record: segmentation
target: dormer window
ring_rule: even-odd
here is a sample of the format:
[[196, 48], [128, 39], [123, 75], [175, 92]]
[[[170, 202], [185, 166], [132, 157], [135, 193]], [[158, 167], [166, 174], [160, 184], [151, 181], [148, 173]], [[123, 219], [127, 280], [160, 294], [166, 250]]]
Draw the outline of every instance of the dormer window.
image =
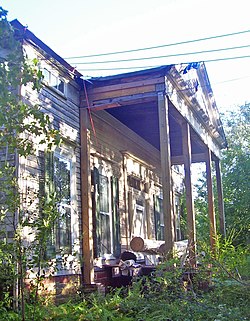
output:
[[66, 85], [64, 80], [60, 77], [56, 75], [47, 69], [45, 68], [44, 67], [43, 72], [44, 80], [45, 84], [51, 87], [65, 95], [65, 91]]

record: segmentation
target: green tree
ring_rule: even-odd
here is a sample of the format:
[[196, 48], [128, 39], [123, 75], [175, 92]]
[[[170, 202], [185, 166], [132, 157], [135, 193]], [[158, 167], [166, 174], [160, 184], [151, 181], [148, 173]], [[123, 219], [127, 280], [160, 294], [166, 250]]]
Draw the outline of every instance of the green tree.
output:
[[225, 210], [226, 218], [226, 225], [228, 230], [235, 230], [235, 240], [236, 244], [242, 243], [246, 245], [249, 240], [250, 216], [250, 204], [249, 200], [250, 190], [250, 103], [249, 103], [239, 107], [239, 109], [224, 116], [225, 129], [228, 142], [228, 149], [223, 152], [222, 165]]
[[[21, 86], [29, 86], [37, 92], [41, 89], [42, 74], [39, 68], [39, 61], [35, 59], [30, 62], [24, 50], [23, 41], [23, 36], [18, 30], [14, 30], [7, 19], [7, 11], [0, 7], [0, 263], [3, 268], [0, 272], [1, 299], [6, 298], [7, 293], [14, 289], [16, 302], [21, 306], [22, 320], [25, 320], [25, 298], [24, 294], [25, 286], [24, 282], [27, 268], [36, 268], [38, 280], [41, 276], [43, 255], [46, 250], [46, 242], [56, 217], [55, 201], [40, 200], [38, 209], [31, 213], [26, 210], [22, 203], [23, 191], [19, 189], [19, 183], [20, 175], [18, 169], [18, 160], [20, 156], [29, 157], [42, 145], [49, 152], [53, 146], [59, 144], [60, 140], [59, 132], [53, 129], [49, 117], [41, 111], [39, 105], [26, 104], [23, 100], [21, 94]], [[28, 243], [24, 241], [24, 228], [33, 228], [33, 242]], [[20, 292], [15, 291], [17, 284]]]
[[[222, 172], [224, 196], [224, 201], [227, 233], [233, 241], [234, 245], [246, 245], [249, 241], [250, 205], [249, 199], [250, 191], [250, 104], [246, 104], [237, 108], [237, 110], [222, 115], [228, 144], [228, 148], [222, 152], [221, 168]], [[205, 171], [197, 184], [197, 196], [195, 202], [197, 225], [197, 231], [200, 236], [204, 235], [204, 231], [209, 231], [209, 221], [207, 213], [207, 193]], [[214, 189], [216, 192], [216, 183], [214, 179]], [[215, 205], [217, 205], [217, 199], [215, 194]]]

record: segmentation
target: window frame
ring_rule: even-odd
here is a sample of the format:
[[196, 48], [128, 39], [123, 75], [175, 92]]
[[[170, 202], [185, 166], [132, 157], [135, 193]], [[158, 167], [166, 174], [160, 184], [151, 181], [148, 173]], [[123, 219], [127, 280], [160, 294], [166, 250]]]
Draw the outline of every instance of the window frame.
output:
[[[56, 150], [54, 153], [54, 162], [53, 166], [55, 163], [55, 158], [59, 158], [58, 159], [66, 162], [69, 163], [69, 186], [70, 190], [69, 191], [69, 203], [67, 204], [68, 203], [62, 201], [57, 204], [58, 214], [59, 214], [57, 220], [55, 228], [56, 232], [55, 233], [55, 246], [56, 252], [60, 252], [62, 251], [66, 254], [71, 254], [72, 252], [72, 226], [71, 222], [72, 214], [72, 188], [71, 184], [72, 170], [72, 161], [70, 157], [65, 157], [67, 156], [61, 153], [60, 153]], [[66, 225], [66, 234], [68, 234], [68, 243], [65, 247], [65, 244], [60, 244], [61, 230], [59, 227], [60, 225], [60, 220], [63, 214], [59, 211], [60, 207], [62, 207], [62, 209], [68, 209], [70, 213], [69, 223], [68, 223], [66, 218], [66, 221], [67, 227]], [[54, 182], [55, 176], [55, 165], [54, 167], [53, 180]], [[68, 227], [70, 231], [67, 231]]]
[[[111, 197], [111, 181], [110, 177], [107, 176], [100, 173], [99, 174], [99, 220], [100, 224], [99, 228], [100, 236], [100, 242], [103, 235], [102, 226], [103, 219], [105, 218], [105, 223], [108, 218], [109, 224], [109, 230], [110, 234], [108, 235], [107, 233], [106, 237], [105, 242], [103, 241], [101, 242], [100, 247], [100, 254], [103, 255], [108, 254], [112, 254], [113, 250], [113, 222], [112, 218]], [[107, 194], [107, 199], [106, 197], [107, 203], [107, 210], [109, 211], [105, 211], [101, 209], [101, 196], [104, 194], [101, 194], [101, 188], [102, 184], [101, 183], [101, 179], [105, 179], [107, 184], [106, 188]]]
[[[139, 199], [137, 199], [136, 198], [134, 207], [133, 224], [133, 236], [136, 237], [134, 236], [142, 237], [143, 239], [147, 237], [146, 220], [146, 212], [145, 205], [143, 201]], [[138, 220], [140, 224], [140, 232], [138, 233], [137, 219], [140, 215], [140, 219]]]
[[[72, 254], [75, 241], [77, 236], [75, 235], [74, 226], [76, 224], [74, 215], [74, 211], [76, 208], [76, 199], [75, 174], [75, 156], [72, 150], [61, 147], [52, 152], [47, 153], [51, 155], [50, 157], [49, 166], [52, 167], [49, 173], [49, 179], [52, 183], [51, 188], [47, 193], [49, 194], [55, 192], [55, 173], [54, 175], [55, 167], [55, 158], [69, 163], [69, 182], [70, 194], [68, 202], [58, 202], [57, 204], [58, 216], [55, 221], [53, 229], [51, 232], [51, 236], [47, 246], [47, 255], [49, 258], [56, 257], [60, 257], [65, 254], [70, 255]], [[61, 244], [60, 239], [61, 234], [60, 233], [61, 229], [59, 228], [60, 218], [60, 206], [64, 210], [69, 211], [70, 218], [68, 222], [66, 222], [66, 234], [68, 234], [68, 244]]]
[[181, 223], [181, 212], [180, 197], [177, 195], [175, 195], [175, 203], [174, 201], [175, 207], [175, 241], [179, 241], [183, 240], [182, 234]]
[[[165, 229], [164, 221], [163, 202], [163, 197], [161, 192], [160, 194], [156, 195], [154, 195], [154, 208], [155, 232], [155, 239], [158, 240], [164, 240], [164, 227]], [[159, 208], [158, 210], [157, 206], [158, 204]]]
[[[120, 231], [119, 203], [119, 179], [113, 175], [113, 170], [109, 165], [102, 163], [98, 168], [94, 166], [91, 172], [92, 196], [92, 204], [93, 224], [94, 234], [93, 232], [94, 248], [94, 254], [95, 258], [102, 257], [107, 258], [111, 258], [119, 257], [121, 248]], [[108, 184], [108, 211], [100, 210], [100, 183], [101, 177], [105, 177]], [[109, 237], [102, 240], [101, 219], [105, 217], [109, 219]], [[102, 245], [106, 245], [106, 240], [107, 238], [110, 245], [111, 246], [107, 246], [108, 250]]]
[[[43, 76], [43, 83], [51, 89], [64, 97], [66, 97], [66, 91], [67, 85], [66, 87], [66, 82], [63, 77], [58, 74], [57, 72], [53, 71], [46, 67], [45, 66], [42, 70]], [[56, 83], [54, 86], [52, 83], [52, 77], [54, 77], [56, 81]], [[60, 84], [63, 83], [63, 90], [60, 89]]]

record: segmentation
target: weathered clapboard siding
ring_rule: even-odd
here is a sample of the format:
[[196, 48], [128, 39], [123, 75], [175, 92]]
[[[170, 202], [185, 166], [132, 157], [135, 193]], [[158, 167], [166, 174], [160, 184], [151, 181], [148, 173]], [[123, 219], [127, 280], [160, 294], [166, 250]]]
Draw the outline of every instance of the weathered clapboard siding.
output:
[[76, 105], [71, 104], [73, 103], [68, 103], [66, 99], [61, 97], [60, 95], [51, 95], [48, 88], [44, 87], [38, 95], [36, 93], [32, 92], [26, 87], [26, 98], [25, 102], [30, 103], [38, 104], [42, 109], [46, 113], [48, 113], [52, 115], [54, 119], [58, 122], [64, 122], [69, 125], [73, 128], [79, 130], [79, 107]]
[[[72, 164], [74, 171], [72, 179], [73, 184], [72, 207], [71, 225], [72, 231], [72, 252], [80, 253], [80, 224], [81, 202], [80, 169], [80, 152], [79, 148], [80, 144], [79, 104], [80, 88], [73, 78], [71, 74], [61, 66], [59, 68], [58, 64], [51, 61], [44, 60], [43, 52], [39, 50], [30, 43], [26, 43], [25, 46], [28, 53], [32, 56], [36, 56], [42, 60], [42, 67], [46, 66], [58, 73], [64, 79], [66, 86], [65, 96], [47, 85], [43, 84], [42, 88], [39, 93], [35, 91], [29, 86], [22, 88], [23, 99], [25, 103], [33, 105], [38, 104], [43, 112], [50, 116], [52, 126], [60, 131], [62, 142], [60, 148], [72, 156]], [[39, 205], [39, 200], [41, 196], [41, 184], [44, 184], [44, 146], [38, 146], [34, 154], [25, 158], [20, 156], [19, 161], [19, 185], [22, 192], [22, 202], [23, 210], [32, 210], [34, 214], [38, 211]], [[79, 273], [80, 268], [79, 261], [79, 256], [74, 258], [69, 256], [69, 259], [74, 261], [76, 268], [74, 271], [70, 268], [63, 274], [72, 273]], [[34, 139], [35, 144], [38, 143], [38, 139]]]
[[[134, 155], [155, 167], [159, 169], [159, 151], [127, 127], [121, 123], [116, 119], [110, 115], [105, 112], [100, 111], [95, 113], [92, 113], [94, 122], [95, 129], [100, 133], [100, 137], [97, 137], [97, 142], [100, 140], [104, 140], [110, 147], [112, 151], [116, 149], [120, 155], [120, 151], [128, 150]], [[93, 136], [92, 140], [92, 144], [97, 143]], [[115, 160], [119, 162], [119, 158]], [[98, 149], [98, 146], [95, 147]]]
[[[131, 236], [132, 222], [132, 212], [134, 211], [135, 199], [139, 197], [143, 202], [145, 209], [145, 229], [147, 238], [155, 239], [154, 204], [154, 195], [159, 195], [161, 186], [160, 163], [160, 152], [150, 144], [143, 139], [105, 111], [91, 112], [94, 128], [90, 128], [90, 132], [91, 164], [100, 164], [108, 166], [119, 179], [119, 207], [121, 235], [121, 244], [123, 250], [128, 248]], [[146, 190], [137, 191], [128, 186], [127, 178], [124, 172], [124, 157], [128, 159], [133, 159], [144, 167], [147, 172], [145, 178], [141, 178], [143, 183], [151, 187]], [[129, 206], [128, 193], [130, 193], [132, 198], [131, 208]]]

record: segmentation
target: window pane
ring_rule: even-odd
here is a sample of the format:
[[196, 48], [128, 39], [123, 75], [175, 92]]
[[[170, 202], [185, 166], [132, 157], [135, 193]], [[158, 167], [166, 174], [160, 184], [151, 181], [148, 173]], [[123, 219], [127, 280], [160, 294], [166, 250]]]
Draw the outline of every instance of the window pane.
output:
[[57, 89], [57, 86], [58, 82], [57, 84], [58, 78], [57, 77], [52, 74], [51, 73], [50, 80], [50, 86]]
[[57, 242], [56, 246], [58, 250], [62, 250], [65, 252], [69, 252], [71, 247], [71, 212], [70, 207], [65, 206], [60, 204], [59, 209], [59, 215], [57, 227], [57, 232], [56, 234], [57, 238]]
[[50, 83], [50, 73], [45, 67], [43, 70], [44, 81], [47, 81], [45, 82]]
[[154, 203], [155, 219], [155, 229], [156, 239], [159, 240], [163, 240], [164, 238], [164, 226], [163, 207], [163, 199], [158, 196], [157, 195], [154, 199]]
[[71, 163], [70, 161], [59, 156], [55, 155], [54, 158], [54, 186], [58, 203], [58, 208], [59, 216], [57, 222], [55, 225], [55, 232], [56, 238], [55, 242], [57, 251], [62, 251], [65, 253], [70, 253], [71, 249], [71, 202], [70, 177]]
[[139, 237], [145, 238], [145, 227], [144, 208], [143, 206], [136, 204], [135, 209], [134, 215], [133, 230], [133, 234], [136, 236], [141, 236]]
[[109, 215], [101, 214], [100, 217], [101, 223], [100, 221], [101, 235], [101, 253], [103, 254], [107, 253], [111, 253], [111, 240], [110, 221], [110, 217]]
[[60, 92], [64, 93], [64, 91], [65, 85], [63, 80], [59, 78], [58, 81], [58, 88], [57, 88]]
[[56, 196], [59, 200], [61, 203], [70, 204], [70, 161], [56, 156], [54, 158], [54, 182], [55, 186]]
[[101, 175], [99, 176], [100, 180], [100, 186], [99, 190], [100, 200], [100, 211], [103, 212], [108, 213], [109, 211], [109, 185], [108, 178], [105, 176]]

